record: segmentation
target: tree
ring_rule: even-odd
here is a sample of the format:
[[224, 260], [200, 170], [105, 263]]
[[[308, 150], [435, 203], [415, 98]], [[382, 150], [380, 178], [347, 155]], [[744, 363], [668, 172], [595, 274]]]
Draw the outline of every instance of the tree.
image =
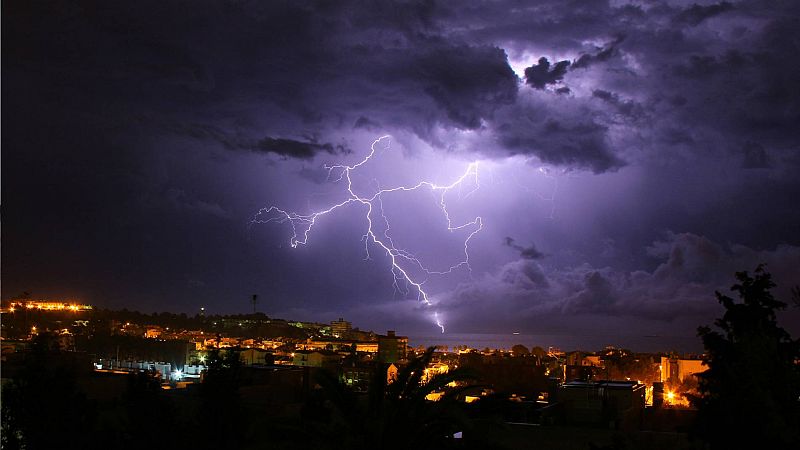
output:
[[[305, 409], [305, 423], [314, 428], [312, 435], [320, 440], [317, 445], [324, 447], [351, 449], [371, 449], [446, 448], [453, 444], [452, 433], [464, 430], [468, 424], [460, 403], [455, 398], [468, 387], [446, 388], [451, 383], [473, 379], [474, 375], [469, 370], [457, 369], [433, 377], [425, 383], [422, 382], [424, 371], [433, 356], [434, 348], [430, 347], [422, 356], [413, 359], [400, 370], [395, 381], [387, 384], [386, 365], [378, 364], [374, 370], [368, 393], [362, 397], [347, 386], [334, 374], [323, 371], [318, 372], [317, 381], [322, 389], [309, 402]], [[439, 400], [434, 402], [425, 399], [432, 392], [446, 392]]]
[[243, 413], [239, 392], [243, 365], [241, 361], [241, 349], [237, 347], [232, 347], [223, 352], [215, 348], [209, 349], [207, 357], [207, 368], [200, 387], [201, 405], [199, 420], [200, 427], [208, 432], [200, 443], [202, 447], [211, 449], [224, 448], [241, 448], [246, 428], [245, 417]]
[[61, 353], [56, 337], [48, 333], [39, 333], [31, 343], [31, 347], [24, 355], [24, 363], [19, 373], [2, 390], [2, 433], [0, 437], [0, 447], [7, 449], [25, 448], [30, 450], [60, 448], [68, 449], [73, 448], [80, 449], [89, 448], [94, 427], [94, 405], [79, 388], [77, 380], [82, 371], [70, 354]]
[[161, 388], [161, 379], [158, 373], [154, 371], [145, 371], [128, 375], [128, 385], [122, 399], [124, 407], [124, 443], [123, 448], [138, 449], [150, 446], [154, 442], [165, 448], [178, 448], [187, 436], [182, 425], [178, 420], [179, 415], [174, 406], [164, 394]]
[[757, 267], [753, 278], [746, 272], [736, 272], [737, 283], [730, 289], [738, 294], [739, 302], [716, 291], [716, 297], [726, 310], [723, 317], [715, 321], [718, 331], [704, 325], [697, 330], [705, 345], [707, 370], [699, 375], [699, 397], [694, 399], [698, 412], [697, 434], [709, 442], [712, 449], [741, 448], [796, 448], [800, 442], [800, 413], [798, 403], [800, 392], [800, 371], [796, 362], [800, 357], [800, 341], [793, 340], [787, 332], [777, 324], [775, 311], [784, 309], [786, 304], [775, 299], [770, 291], [775, 285], [762, 265]]
[[521, 357], [526, 356], [530, 354], [526, 346], [519, 344], [515, 344], [511, 349], [512, 355], [516, 357]]

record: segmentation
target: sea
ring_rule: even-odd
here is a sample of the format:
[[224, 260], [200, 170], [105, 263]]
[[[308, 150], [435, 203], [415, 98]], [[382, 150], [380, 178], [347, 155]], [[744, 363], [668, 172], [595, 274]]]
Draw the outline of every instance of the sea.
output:
[[529, 348], [538, 346], [546, 350], [551, 347], [564, 351], [580, 350], [585, 351], [597, 351], [609, 346], [628, 349], [634, 352], [652, 353], [667, 352], [677, 352], [683, 354], [700, 354], [703, 350], [702, 342], [699, 337], [693, 336], [631, 335], [591, 335], [527, 334], [517, 334], [513, 333], [499, 334], [478, 334], [444, 333], [436, 335], [419, 335], [409, 334], [409, 345], [413, 347], [422, 346], [445, 346], [451, 350], [458, 346], [466, 345], [479, 350], [486, 348], [495, 349], [509, 349], [517, 343]]

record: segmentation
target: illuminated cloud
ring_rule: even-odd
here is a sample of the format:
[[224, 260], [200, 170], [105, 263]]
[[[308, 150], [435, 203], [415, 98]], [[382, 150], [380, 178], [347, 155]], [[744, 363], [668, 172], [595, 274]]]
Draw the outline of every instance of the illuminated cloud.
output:
[[[293, 251], [280, 231], [245, 224], [264, 205], [278, 205], [305, 213], [342, 199], [322, 165], [359, 161], [377, 136], [393, 135], [397, 149], [357, 180], [365, 190], [428, 179], [443, 183], [474, 160], [481, 160], [481, 192], [453, 199], [451, 213], [461, 221], [480, 213], [486, 227], [471, 243], [473, 273], [446, 283], [431, 282], [432, 297], [456, 329], [505, 329], [503, 323], [556, 323], [577, 328], [632, 315], [650, 320], [684, 316], [687, 323], [704, 323], [715, 306], [708, 290], [726, 285], [732, 273], [767, 260], [786, 286], [800, 283], [794, 271], [800, 219], [797, 145], [800, 108], [798, 10], [791, 2], [565, 2], [552, 0], [521, 4], [509, 1], [456, 4], [445, 2], [227, 2], [192, 5], [156, 1], [66, 5], [60, 8], [19, 1], [4, 4], [4, 108], [15, 113], [3, 115], [4, 210], [3, 281], [7, 292], [30, 290], [58, 295], [73, 280], [91, 280], [74, 289], [88, 298], [111, 305], [194, 311], [198, 303], [220, 311], [241, 311], [252, 292], [261, 293], [267, 314], [303, 311], [320, 319], [349, 312], [370, 321], [362, 326], [411, 326], [417, 311], [395, 295], [385, 264], [363, 262], [361, 218], [332, 213], [312, 245]], [[405, 245], [443, 266], [464, 238], [441, 233], [441, 216], [420, 193], [384, 204]], [[205, 288], [186, 288], [186, 280], [205, 280]], [[595, 319], [565, 319], [588, 314]]]

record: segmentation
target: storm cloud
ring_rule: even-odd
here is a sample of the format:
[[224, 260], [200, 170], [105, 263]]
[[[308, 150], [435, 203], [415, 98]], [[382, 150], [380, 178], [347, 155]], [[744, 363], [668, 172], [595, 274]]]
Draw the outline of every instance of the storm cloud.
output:
[[[407, 289], [396, 290], [384, 256], [373, 251], [365, 261], [364, 212], [354, 205], [317, 223], [308, 247], [290, 249], [287, 224], [253, 225], [249, 222], [261, 207], [274, 205], [303, 214], [343, 201], [344, 190], [324, 165], [359, 162], [374, 139], [388, 134], [392, 141], [353, 177], [354, 189], [365, 194], [390, 185], [412, 186], [423, 180], [452, 184], [472, 161], [481, 169], [473, 184], [447, 194], [447, 221], [429, 192], [382, 197], [389, 237], [432, 266], [446, 268], [467, 251], [472, 269], [425, 278], [438, 307], [455, 330], [500, 330], [560, 326], [562, 330], [595, 329], [632, 317], [654, 326], [681, 323], [684, 335], [716, 314], [713, 289], [726, 289], [734, 272], [767, 263], [781, 289], [800, 284], [798, 124], [800, 120], [800, 8], [794, 2], [654, 2], [511, 1], [457, 3], [426, 1], [126, 2], [5, 2], [3, 6], [3, 275], [4, 297], [31, 290], [35, 295], [78, 296], [100, 305], [232, 312], [241, 310], [252, 293], [259, 292], [269, 315], [303, 314], [322, 321], [352, 313], [364, 327], [421, 329], [430, 326], [430, 314]], [[448, 220], [464, 224], [479, 214], [485, 224], [464, 249], [465, 230], [450, 230]]]

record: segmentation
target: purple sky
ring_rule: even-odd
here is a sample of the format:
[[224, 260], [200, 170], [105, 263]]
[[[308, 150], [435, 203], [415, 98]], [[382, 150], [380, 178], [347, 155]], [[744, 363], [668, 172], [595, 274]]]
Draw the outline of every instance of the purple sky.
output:
[[[450, 332], [689, 336], [722, 312], [712, 292], [732, 285], [734, 272], [766, 263], [779, 287], [775, 293], [789, 303], [788, 288], [800, 283], [800, 82], [800, 9], [795, 2], [580, 1], [408, 2], [79, 2], [54, 6], [48, 2], [12, 1], [3, 3], [2, 30], [2, 275], [3, 299], [27, 290], [35, 296], [76, 296], [101, 306], [176, 311], [247, 312], [249, 295], [259, 293], [261, 311], [282, 318], [328, 321], [343, 316], [368, 329], [394, 328], [406, 334], [435, 332], [434, 310]], [[390, 259], [373, 244], [365, 261], [365, 206], [349, 205], [319, 219], [306, 245], [291, 249], [289, 224], [249, 224], [261, 208], [272, 206], [305, 215], [347, 199], [347, 185], [328, 179], [324, 164], [355, 164], [369, 154], [371, 142], [383, 135], [392, 136], [370, 162], [353, 171], [353, 189], [361, 195], [422, 181], [449, 185], [477, 160], [478, 176], [446, 195], [448, 211], [457, 225], [481, 217], [484, 228], [470, 240], [471, 273], [463, 266], [446, 276], [429, 276], [424, 286], [434, 306], [423, 306], [411, 285], [408, 294], [394, 290]], [[424, 189], [382, 196], [394, 243], [436, 271], [460, 261], [468, 231], [449, 232], [436, 196]], [[799, 308], [791, 306], [781, 320], [796, 335], [800, 330]]]

